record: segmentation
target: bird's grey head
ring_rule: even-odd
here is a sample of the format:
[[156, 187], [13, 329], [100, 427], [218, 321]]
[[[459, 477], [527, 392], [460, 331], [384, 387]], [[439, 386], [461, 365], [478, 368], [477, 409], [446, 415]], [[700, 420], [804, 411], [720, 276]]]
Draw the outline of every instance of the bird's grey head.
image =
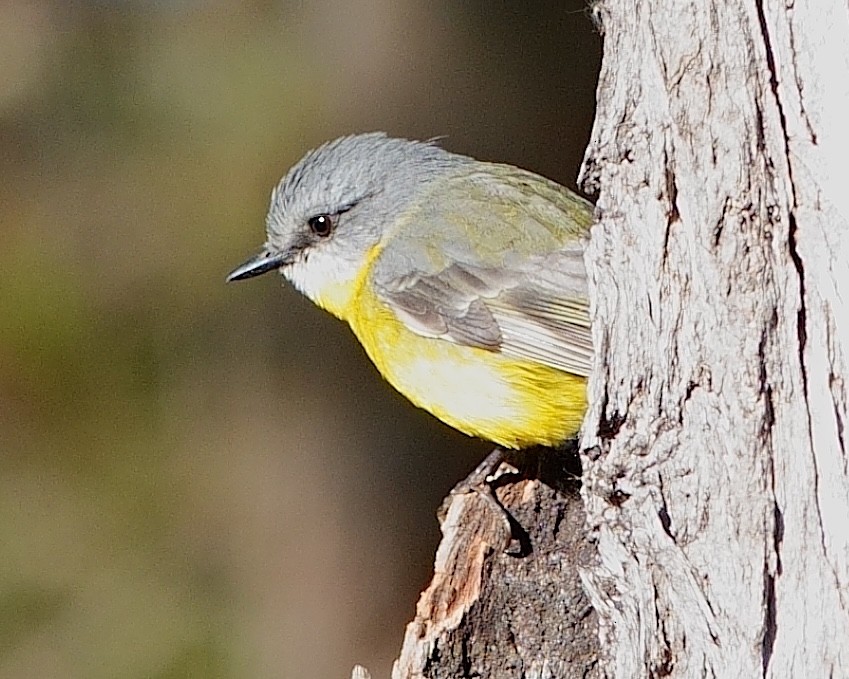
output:
[[310, 151], [286, 174], [273, 191], [267, 219], [267, 241], [263, 252], [230, 274], [229, 281], [246, 278], [278, 268], [297, 287], [314, 301], [341, 316], [347, 300], [346, 296], [373, 249], [405, 210], [420, 196], [428, 183], [472, 159], [445, 151], [433, 143], [391, 138], [382, 133], [369, 133], [339, 138]]

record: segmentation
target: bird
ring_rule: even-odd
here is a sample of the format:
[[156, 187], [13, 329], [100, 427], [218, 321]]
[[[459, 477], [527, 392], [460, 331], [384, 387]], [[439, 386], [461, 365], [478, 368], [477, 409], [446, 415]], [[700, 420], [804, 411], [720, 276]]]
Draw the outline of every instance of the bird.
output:
[[228, 274], [227, 281], [243, 280], [276, 270], [315, 304], [348, 324], [381, 375], [410, 401], [460, 431], [510, 449], [560, 445], [576, 435], [587, 407], [586, 386], [593, 356], [587, 280], [583, 256], [593, 218], [593, 204], [554, 181], [512, 165], [482, 161], [443, 149], [436, 140], [416, 141], [374, 132], [343, 136], [311, 150], [287, 172], [273, 190], [266, 221], [266, 242], [259, 253]]

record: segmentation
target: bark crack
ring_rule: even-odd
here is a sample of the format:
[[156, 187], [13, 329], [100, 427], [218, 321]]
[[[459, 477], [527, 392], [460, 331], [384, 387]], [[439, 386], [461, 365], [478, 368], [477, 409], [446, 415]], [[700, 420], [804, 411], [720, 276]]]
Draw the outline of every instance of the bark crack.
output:
[[797, 313], [797, 328], [799, 360], [807, 425], [808, 440], [813, 470], [812, 480], [821, 546], [824, 554], [829, 564], [833, 564], [829, 554], [825, 532], [825, 523], [820, 498], [820, 471], [814, 444], [813, 431], [814, 424], [811, 410], [808, 373], [805, 358], [805, 350], [807, 342], [806, 315], [806, 308], [805, 304], [806, 294], [803, 264], [797, 248], [797, 224], [792, 210], [789, 215], [790, 227], [788, 244], [791, 258], [798, 273], [800, 289], [800, 304]]
[[[799, 340], [798, 349], [802, 379], [806, 402], [809, 403], [808, 394], [808, 377], [804, 353], [807, 341], [806, 320], [806, 291], [804, 266], [797, 247], [797, 223], [795, 217], [797, 203], [795, 185], [790, 158], [789, 137], [785, 112], [779, 92], [778, 75], [762, 0], [757, 0], [756, 7], [764, 45], [770, 85], [780, 122], [786, 159], [791, 201], [788, 212], [789, 229], [788, 234], [788, 242], [789, 254], [799, 277], [799, 308], [797, 314], [797, 332]], [[811, 430], [811, 418], [808, 404], [809, 437]], [[759, 127], [763, 128], [763, 121], [761, 117]]]
[[798, 64], [798, 51], [796, 45], [796, 38], [793, 23], [791, 19], [793, 7], [788, 5], [787, 10], [787, 25], [789, 37], [791, 59], [793, 66], [793, 73], [799, 100], [799, 107], [800, 115], [805, 124], [811, 142], [814, 146], [818, 144], [818, 139], [805, 105], [805, 100], [803, 92], [803, 81]]
[[764, 599], [766, 606], [764, 618], [764, 635], [762, 643], [762, 676], [767, 677], [774, 648], [774, 645], [777, 634], [775, 578], [769, 571], [769, 565], [767, 561], [764, 564]]
[[811, 411], [808, 371], [805, 356], [807, 341], [807, 316], [806, 301], [807, 297], [804, 265], [797, 246], [798, 226], [795, 215], [797, 204], [795, 185], [790, 157], [790, 140], [785, 112], [779, 92], [778, 76], [763, 4], [763, 0], [757, 0], [756, 5], [759, 22], [764, 43], [766, 61], [769, 72], [769, 81], [780, 123], [782, 133], [791, 200], [788, 212], [788, 248], [790, 257], [798, 274], [799, 286], [799, 305], [797, 313], [797, 322], [798, 352], [801, 381], [806, 412], [808, 440], [813, 469], [813, 489], [817, 514], [821, 546], [824, 554], [829, 562], [824, 520], [819, 491], [820, 472], [815, 451], [813, 435], [813, 419]]
[[[838, 378], [832, 373], [829, 379], [830, 385], [832, 392], [832, 402], [836, 424], [839, 448], [841, 452], [841, 456], [845, 461], [847, 457], [846, 452], [844, 433], [844, 423], [837, 400], [836, 394], [834, 394], [834, 384]], [[844, 464], [844, 474], [845, 472], [845, 462]]]
[[[784, 529], [783, 515], [778, 503], [774, 501], [773, 506], [773, 522], [772, 526], [773, 550], [776, 556], [775, 569], [773, 573], [767, 554], [764, 563], [764, 593], [763, 598], [765, 605], [763, 625], [764, 634], [762, 642], [762, 667], [763, 677], [767, 676], [774, 649], [778, 629], [777, 610], [777, 598], [775, 586], [776, 580], [782, 573], [781, 545], [783, 541]], [[771, 485], [774, 497], [775, 493], [774, 480], [774, 468], [770, 462]], [[770, 533], [768, 528], [765, 533]]]
[[[844, 413], [846, 412], [846, 402], [845, 381], [841, 376], [835, 373], [832, 368], [829, 374], [828, 382], [836, 428], [837, 440], [843, 462], [843, 473], [847, 475], [847, 464], [848, 462], [846, 452]], [[834, 319], [830, 316], [825, 324], [828, 365], [833, 366], [840, 364], [841, 360], [835, 349], [835, 341], [840, 342], [835, 337]]]

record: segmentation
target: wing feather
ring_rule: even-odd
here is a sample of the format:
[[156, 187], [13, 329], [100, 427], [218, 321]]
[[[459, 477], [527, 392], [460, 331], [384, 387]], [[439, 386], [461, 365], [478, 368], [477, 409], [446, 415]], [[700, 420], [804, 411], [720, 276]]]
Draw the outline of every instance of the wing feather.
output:
[[[591, 220], [591, 205], [566, 190], [535, 175], [504, 166], [489, 166], [498, 170], [498, 174], [463, 178], [440, 189], [444, 196], [420, 205], [380, 255], [373, 270], [372, 284], [380, 299], [413, 333], [497, 352], [583, 376], [589, 375], [592, 355], [586, 276], [583, 263], [583, 240]], [[427, 222], [427, 233], [422, 233], [421, 224]], [[475, 215], [472, 221], [462, 215]]]

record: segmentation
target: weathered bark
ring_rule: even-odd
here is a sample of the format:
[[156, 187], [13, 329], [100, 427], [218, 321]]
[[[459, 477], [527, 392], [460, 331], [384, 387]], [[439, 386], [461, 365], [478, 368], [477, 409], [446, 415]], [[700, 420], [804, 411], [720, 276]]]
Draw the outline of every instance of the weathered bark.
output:
[[[511, 530], [505, 526], [505, 513], [481, 492], [472, 490], [447, 496], [441, 514], [442, 540], [437, 553], [433, 580], [419, 600], [415, 620], [407, 626], [401, 653], [393, 668], [392, 679], [460, 679], [472, 677], [586, 679], [598, 677], [598, 622], [581, 583], [579, 569], [594, 560], [594, 550], [586, 538], [584, 511], [578, 492], [578, 464], [574, 449], [560, 453], [547, 452], [541, 459], [529, 452], [523, 460], [523, 474], [503, 463], [492, 486], [500, 504], [515, 521]], [[365, 668], [355, 667], [351, 679], [371, 679]], [[511, 543], [510, 535], [520, 537]]]
[[587, 256], [595, 304], [594, 339], [598, 354], [585, 429], [584, 494], [590, 527], [596, 532], [600, 562], [586, 570], [586, 580], [600, 618], [604, 669], [614, 677], [849, 677], [849, 462], [844, 444], [849, 313], [849, 188], [845, 185], [849, 104], [849, 14], [846, 4], [827, 0], [787, 3], [736, 0], [708, 3], [651, 0], [638, 2], [605, 2], [595, 6], [605, 31], [605, 55], [600, 79], [597, 118], [585, 166], [584, 183], [599, 188], [598, 219]]
[[478, 491], [448, 496], [442, 521], [443, 540], [438, 550], [433, 581], [420, 599], [415, 620], [408, 625], [400, 658], [393, 669], [393, 679], [450, 679], [478, 677], [520, 678], [525, 677], [588, 678], [597, 676], [598, 634], [596, 618], [580, 582], [579, 565], [588, 565], [594, 554], [585, 537], [583, 506], [577, 492], [575, 468], [560, 463], [570, 455], [560, 456], [549, 453], [529, 461], [545, 465], [530, 475], [507, 474], [498, 478], [496, 492], [500, 503], [516, 521], [513, 532], [524, 536], [508, 553], [504, 515]]
[[[834, 0], [681, 2], [677, 0], [609, 0], [593, 5], [605, 38], [597, 117], [583, 173], [584, 185], [599, 196], [597, 218], [587, 256], [593, 302], [596, 357], [582, 444], [584, 505], [554, 490], [567, 475], [511, 482], [498, 493], [520, 524], [529, 529], [532, 552], [518, 559], [498, 550], [500, 524], [487, 504], [475, 494], [452, 498], [433, 582], [422, 597], [393, 677], [735, 677], [849, 677], [849, 460], [845, 444], [849, 366], [849, 20], [849, 7]], [[596, 613], [572, 587], [579, 568]], [[598, 614], [599, 653], [585, 638]]]

